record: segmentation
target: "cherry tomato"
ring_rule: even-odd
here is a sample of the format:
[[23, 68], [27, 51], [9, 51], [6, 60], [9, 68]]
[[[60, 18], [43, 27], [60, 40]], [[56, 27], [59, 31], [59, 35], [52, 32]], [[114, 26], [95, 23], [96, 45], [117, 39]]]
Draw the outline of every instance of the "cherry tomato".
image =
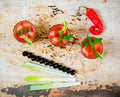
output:
[[[69, 41], [68, 40], [64, 40], [62, 37], [62, 39], [59, 44], [58, 40], [60, 39], [60, 35], [59, 35], [63, 28], [63, 25], [61, 24], [56, 24], [58, 25], [54, 25], [54, 26], [50, 28], [49, 33], [49, 38], [50, 42], [56, 46], [62, 46], [66, 45]], [[63, 35], [63, 37], [68, 35], [69, 35], [70, 31], [69, 33], [68, 27], [66, 31]]]
[[20, 42], [21, 42], [25, 43], [26, 41], [25, 42], [25, 37], [26, 37], [32, 41], [34, 40], [35, 36], [35, 29], [33, 25], [33, 24], [28, 21], [22, 21], [18, 22], [15, 26], [13, 31], [14, 33], [15, 38]]
[[[90, 45], [90, 44], [87, 46], [83, 46], [83, 43], [88, 41], [87, 38], [83, 40], [82, 45], [82, 54], [86, 57], [92, 59], [97, 58], [97, 57], [92, 48]], [[102, 42], [98, 42], [100, 43], [94, 43], [95, 49], [95, 50], [101, 54], [103, 50], [103, 46]], [[91, 37], [92, 41], [95, 37]]]

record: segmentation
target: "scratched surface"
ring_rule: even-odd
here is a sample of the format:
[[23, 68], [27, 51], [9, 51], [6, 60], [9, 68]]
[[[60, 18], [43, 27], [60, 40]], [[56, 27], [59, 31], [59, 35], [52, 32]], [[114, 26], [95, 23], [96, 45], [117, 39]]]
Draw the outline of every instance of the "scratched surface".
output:
[[[120, 38], [119, 40], [120, 34], [120, 15], [119, 10], [120, 0], [110, 0], [106, 1], [98, 0], [80, 0], [82, 1], [74, 0], [29, 0], [21, 1], [17, 0], [11, 1], [13, 0], [0, 0], [0, 87], [1, 91], [0, 93], [0, 97], [120, 97], [120, 54]], [[37, 55], [40, 55], [49, 59], [50, 59], [77, 70], [77, 74], [81, 74], [85, 76], [83, 79], [76, 75], [77, 80], [79, 81], [81, 85], [76, 87], [72, 87], [56, 89], [52, 89], [48, 90], [31, 92], [26, 92], [28, 88], [28, 83], [24, 82], [24, 77], [28, 75], [49, 75], [41, 72], [29, 70], [22, 67], [22, 63], [29, 61], [29, 59], [23, 57], [21, 54], [23, 50], [27, 50], [33, 52]], [[102, 19], [104, 23], [105, 29], [103, 34], [97, 37], [102, 37], [103, 41], [104, 49], [103, 54], [105, 58], [104, 60], [96, 59], [93, 60], [87, 59], [81, 54], [81, 42], [86, 36], [88, 34], [92, 36], [89, 31], [89, 28], [92, 24], [90, 20], [86, 18], [84, 13], [84, 9], [81, 11], [79, 16], [75, 16], [79, 6], [83, 6], [82, 5], [95, 8], [98, 12]], [[47, 32], [51, 26], [55, 24], [62, 23], [65, 19], [69, 24], [69, 28], [72, 33], [74, 33], [75, 37], [68, 45], [62, 48], [54, 47], [49, 41]], [[28, 46], [27, 44], [23, 44], [16, 41], [13, 35], [13, 28], [15, 24], [22, 20], [28, 20], [34, 24], [37, 34], [36, 39], [32, 46]], [[48, 7], [50, 5], [54, 5], [62, 11], [58, 11], [58, 12], [55, 16], [52, 8]]]

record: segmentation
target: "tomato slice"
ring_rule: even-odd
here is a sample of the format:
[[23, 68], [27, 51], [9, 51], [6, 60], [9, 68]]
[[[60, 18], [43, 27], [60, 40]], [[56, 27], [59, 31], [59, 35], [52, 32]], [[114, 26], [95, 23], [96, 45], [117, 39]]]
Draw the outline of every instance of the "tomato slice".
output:
[[[60, 35], [59, 35], [63, 28], [63, 25], [62, 24], [59, 24], [55, 25], [52, 27], [50, 29], [48, 33], [49, 33], [49, 39], [52, 44], [56, 46], [63, 46], [65, 45], [70, 41], [62, 39], [60, 43], [58, 41], [60, 37]], [[63, 37], [69, 35], [70, 31], [69, 33], [68, 27], [66, 31], [63, 35]]]
[[33, 25], [33, 24], [28, 21], [21, 21], [19, 22], [14, 26], [14, 30], [13, 30], [15, 38], [20, 42], [26, 43], [24, 42], [26, 42], [25, 39], [26, 37], [32, 41], [34, 40], [35, 36], [35, 29]]
[[[90, 44], [87, 46], [83, 46], [83, 43], [88, 41], [87, 38], [83, 40], [82, 45], [82, 54], [86, 57], [92, 59], [97, 58], [97, 57], [92, 48], [90, 45]], [[103, 50], [103, 46], [102, 42], [98, 42], [100, 43], [94, 43], [95, 49], [95, 50], [101, 54]], [[95, 37], [91, 37], [92, 41]]]

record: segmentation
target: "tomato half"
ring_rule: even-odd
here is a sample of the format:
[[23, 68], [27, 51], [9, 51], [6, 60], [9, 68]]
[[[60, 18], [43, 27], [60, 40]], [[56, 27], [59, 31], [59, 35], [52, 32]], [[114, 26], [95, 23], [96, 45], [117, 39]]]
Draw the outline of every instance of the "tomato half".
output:
[[25, 37], [26, 37], [32, 41], [34, 40], [35, 36], [35, 29], [33, 25], [33, 24], [28, 21], [22, 21], [18, 22], [15, 26], [13, 31], [14, 33], [15, 38], [20, 42], [21, 42], [25, 43], [26, 41], [25, 42]]
[[[82, 54], [86, 57], [92, 59], [97, 58], [97, 57], [92, 48], [90, 45], [90, 44], [87, 46], [83, 46], [83, 43], [88, 41], [87, 38], [83, 40], [82, 45]], [[95, 49], [95, 50], [101, 54], [103, 50], [103, 46], [102, 42], [98, 42], [100, 43], [94, 43]], [[95, 39], [93, 38], [95, 37], [91, 37], [91, 40]]]
[[[58, 41], [60, 37], [60, 35], [59, 35], [63, 28], [63, 25], [62, 24], [59, 24], [55, 25], [52, 27], [50, 29], [48, 33], [49, 33], [49, 38], [50, 42], [56, 46], [62, 46], [66, 45], [69, 41], [68, 40], [64, 40], [62, 37], [62, 39], [60, 43]], [[68, 27], [66, 31], [63, 35], [63, 37], [68, 35], [69, 35], [70, 31], [69, 33]]]

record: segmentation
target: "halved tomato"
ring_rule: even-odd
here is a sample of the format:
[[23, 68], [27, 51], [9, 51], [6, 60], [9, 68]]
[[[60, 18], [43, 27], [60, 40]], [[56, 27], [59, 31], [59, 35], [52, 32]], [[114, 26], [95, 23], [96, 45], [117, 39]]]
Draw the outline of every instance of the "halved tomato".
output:
[[24, 42], [26, 42], [25, 38], [27, 38], [32, 41], [34, 40], [35, 36], [35, 29], [33, 25], [33, 24], [28, 21], [22, 21], [18, 22], [14, 27], [14, 30], [13, 30], [15, 38], [20, 42], [26, 43]]
[[[83, 40], [82, 45], [82, 54], [86, 57], [92, 59], [97, 58], [97, 56], [90, 45], [89, 43], [87, 46], [83, 46], [84, 43], [89, 41], [87, 39], [87, 38]], [[92, 42], [94, 43], [95, 50], [99, 53], [101, 54], [103, 50], [103, 46], [102, 42], [96, 43]], [[90, 37], [92, 41], [96, 38], [94, 37]]]
[[[59, 43], [60, 35], [60, 34], [63, 28], [63, 25], [62, 24], [59, 24], [55, 25], [52, 27], [50, 29], [48, 33], [49, 33], [49, 38], [50, 42], [56, 46], [62, 46], [66, 45], [69, 41], [70, 40], [66, 40], [62, 38], [62, 39]], [[63, 37], [69, 35], [70, 33], [68, 29], [68, 27], [66, 31], [63, 35]]]

